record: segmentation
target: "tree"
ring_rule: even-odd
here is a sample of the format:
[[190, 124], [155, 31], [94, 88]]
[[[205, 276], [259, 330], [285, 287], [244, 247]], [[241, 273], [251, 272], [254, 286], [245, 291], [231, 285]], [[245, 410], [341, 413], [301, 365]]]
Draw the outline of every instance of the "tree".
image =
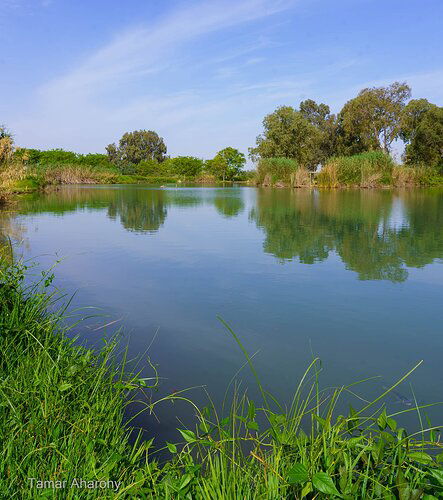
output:
[[190, 156], [178, 156], [169, 160], [171, 172], [177, 174], [186, 176], [193, 177], [201, 173], [203, 166], [203, 160], [199, 158]]
[[137, 130], [139, 131], [128, 132], [123, 135], [119, 142], [118, 148], [115, 143], [109, 144], [106, 148], [109, 160], [114, 163], [137, 164], [144, 160], [155, 160], [159, 162], [163, 161], [166, 157], [167, 149], [163, 139], [156, 132], [148, 130]]
[[402, 111], [400, 119], [400, 136], [404, 142], [408, 143], [413, 140], [419, 125], [425, 113], [429, 110], [437, 107], [426, 99], [414, 99], [407, 104]]
[[304, 118], [308, 120], [312, 125], [322, 128], [323, 125], [327, 118], [330, 114], [330, 109], [327, 105], [322, 103], [318, 104], [312, 99], [308, 99], [301, 102], [299, 108], [300, 112]]
[[341, 153], [348, 154], [354, 154], [370, 150], [382, 149], [388, 154], [392, 143], [399, 136], [401, 114], [407, 100], [410, 96], [411, 88], [405, 83], [395, 82], [388, 87], [368, 88], [362, 90], [357, 97], [347, 102], [340, 113], [338, 119]]
[[406, 163], [417, 164], [422, 164], [432, 167], [443, 167], [443, 107], [431, 105], [427, 110], [422, 112], [415, 119], [413, 128], [410, 129], [406, 128], [405, 133], [410, 142], [406, 146], [405, 157]]
[[206, 166], [207, 170], [218, 178], [224, 180], [234, 180], [241, 171], [246, 162], [245, 155], [236, 149], [231, 147], [227, 147], [217, 153], [213, 159], [208, 161]]
[[318, 160], [322, 163], [336, 153], [337, 138], [337, 119], [336, 115], [330, 113], [330, 109], [329, 106], [323, 103], [317, 104], [313, 99], [308, 99], [301, 102], [299, 108], [300, 112], [305, 119], [319, 130], [321, 136], [318, 147], [319, 149], [319, 155]]
[[315, 126], [300, 112], [289, 106], [281, 106], [272, 113], [266, 116], [263, 121], [264, 133], [258, 136], [256, 140], [257, 146], [250, 149], [250, 155], [253, 160], [260, 158], [282, 157], [295, 159], [302, 166], [309, 168], [315, 167], [319, 162], [321, 156], [319, 149], [321, 143], [322, 135], [319, 129]]

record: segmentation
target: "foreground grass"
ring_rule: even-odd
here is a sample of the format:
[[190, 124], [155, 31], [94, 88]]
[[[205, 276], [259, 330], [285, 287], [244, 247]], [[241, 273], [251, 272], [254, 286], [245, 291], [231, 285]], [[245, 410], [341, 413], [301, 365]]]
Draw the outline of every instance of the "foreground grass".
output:
[[[130, 429], [124, 422], [125, 407], [141, 399], [147, 412], [170, 399], [189, 400], [183, 391], [153, 402], [149, 389], [150, 381], [130, 372], [125, 361], [116, 362], [116, 342], [110, 341], [98, 352], [81, 347], [69, 338], [61, 322], [65, 310], [62, 305], [57, 309], [58, 295], [51, 291], [52, 274], [43, 273], [39, 283], [28, 287], [24, 286], [25, 266], [4, 264], [0, 269], [0, 438], [3, 450], [0, 456], [0, 498], [175, 498], [218, 499], [331, 498], [360, 499], [373, 498], [394, 499], [443, 498], [442, 450], [437, 429], [427, 424], [411, 435], [397, 425], [396, 415], [414, 410], [424, 421], [423, 408], [410, 408], [388, 415], [382, 399], [392, 388], [372, 402], [360, 401], [359, 409], [351, 409], [348, 415], [336, 415], [337, 402], [345, 394], [356, 393], [356, 384], [326, 392], [319, 390], [319, 361], [313, 360], [295, 390], [294, 397], [289, 407], [280, 406], [262, 386], [250, 358], [235, 333], [226, 327], [244, 353], [246, 361], [256, 378], [262, 397], [259, 405], [234, 390], [226, 411], [219, 415], [210, 403], [205, 409], [194, 406], [196, 422], [192, 428], [177, 430], [181, 443], [156, 444], [170, 455], [170, 460], [160, 463], [156, 460], [152, 440], [142, 442], [139, 436], [131, 446], [129, 437]], [[86, 481], [113, 481], [109, 489], [70, 487], [76, 477]], [[66, 482], [64, 490], [48, 488], [37, 489], [28, 478]]]

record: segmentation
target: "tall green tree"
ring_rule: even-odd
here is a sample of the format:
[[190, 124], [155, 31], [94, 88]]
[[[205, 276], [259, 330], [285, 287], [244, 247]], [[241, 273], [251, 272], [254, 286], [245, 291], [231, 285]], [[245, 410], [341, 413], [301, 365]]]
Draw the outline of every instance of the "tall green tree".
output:
[[337, 119], [336, 115], [330, 113], [330, 109], [329, 106], [323, 103], [317, 104], [313, 99], [308, 99], [301, 102], [299, 108], [300, 112], [305, 119], [319, 130], [320, 134], [318, 148], [319, 162], [322, 163], [336, 153], [337, 145]]
[[389, 86], [363, 89], [357, 96], [346, 103], [340, 113], [338, 119], [341, 154], [354, 154], [370, 150], [382, 149], [388, 154], [393, 141], [399, 137], [401, 113], [405, 105], [406, 100], [410, 97], [411, 89], [406, 83], [395, 82]]
[[106, 149], [109, 159], [114, 163], [137, 164], [144, 160], [155, 160], [159, 162], [163, 161], [166, 157], [167, 149], [163, 139], [156, 132], [149, 130], [137, 130], [139, 131], [128, 132], [123, 135], [119, 142], [118, 148], [114, 143], [108, 145]]
[[254, 161], [260, 158], [282, 157], [295, 159], [299, 164], [308, 168], [314, 168], [319, 162], [320, 158], [319, 149], [322, 139], [322, 135], [319, 129], [314, 125], [299, 111], [290, 106], [281, 106], [272, 113], [266, 116], [263, 121], [264, 133], [258, 136], [256, 142], [256, 147], [250, 149], [250, 156]]
[[323, 103], [317, 104], [313, 99], [308, 99], [300, 102], [299, 110], [303, 117], [309, 121], [313, 125], [322, 128], [326, 120], [330, 115], [330, 110], [329, 106]]
[[414, 103], [414, 108], [411, 107], [408, 114], [405, 119], [406, 124], [403, 133], [407, 143], [405, 153], [405, 162], [412, 164], [422, 164], [426, 166], [443, 168], [443, 107], [439, 107], [434, 105], [427, 106], [428, 109], [413, 113], [413, 109], [418, 110]]
[[217, 153], [213, 159], [208, 161], [206, 166], [207, 170], [218, 178], [224, 181], [229, 180], [234, 180], [239, 174], [243, 168], [246, 162], [245, 155], [235, 148], [227, 147]]
[[427, 111], [436, 107], [436, 105], [431, 103], [426, 99], [413, 99], [406, 105], [402, 111], [400, 119], [400, 136], [404, 142], [408, 143], [413, 140], [419, 125], [424, 115]]

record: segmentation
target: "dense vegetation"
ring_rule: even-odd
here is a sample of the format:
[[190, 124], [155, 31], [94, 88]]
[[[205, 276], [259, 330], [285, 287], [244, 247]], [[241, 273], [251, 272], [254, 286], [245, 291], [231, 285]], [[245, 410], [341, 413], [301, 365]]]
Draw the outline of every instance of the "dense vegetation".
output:
[[[387, 87], [368, 88], [361, 91], [358, 96], [348, 101], [337, 115], [331, 114], [329, 106], [309, 99], [301, 102], [298, 109], [288, 106], [281, 106], [263, 120], [264, 133], [257, 137], [256, 147], [250, 149], [250, 155], [258, 164], [256, 182], [263, 185], [312, 185], [315, 177], [307, 175], [307, 170], [315, 171], [320, 164], [323, 168], [315, 181], [318, 185], [327, 187], [348, 186], [371, 187], [387, 185], [399, 186], [412, 185], [430, 185], [443, 182], [443, 108], [430, 103], [425, 99], [412, 100], [407, 103], [411, 90], [407, 84], [396, 82]], [[401, 139], [405, 144], [404, 165], [395, 165], [391, 157], [393, 142]]]
[[3, 193], [31, 191], [48, 185], [90, 183], [134, 183], [141, 182], [166, 184], [188, 181], [203, 183], [215, 183], [221, 181], [246, 181], [252, 174], [243, 170], [246, 160], [244, 155], [234, 148], [228, 147], [218, 152], [213, 159], [207, 160], [189, 156], [168, 157], [165, 143], [155, 132], [142, 130], [124, 134], [118, 145], [112, 144], [107, 146], [107, 154], [92, 153], [83, 154], [57, 149], [44, 151], [15, 147], [12, 135], [5, 127], [0, 127], [0, 199]]
[[[148, 182], [165, 184], [186, 181], [213, 183], [219, 181], [252, 181], [259, 185], [302, 187], [316, 184], [322, 187], [356, 186], [363, 187], [434, 185], [443, 183], [443, 108], [422, 99], [410, 99], [412, 89], [405, 83], [395, 82], [389, 86], [363, 89], [357, 96], [346, 103], [338, 114], [332, 114], [328, 105], [308, 99], [300, 103], [298, 109], [282, 105], [263, 119], [263, 134], [257, 137], [256, 146], [249, 150], [250, 157], [256, 164], [256, 171], [244, 171], [246, 159], [243, 153], [232, 147], [223, 148], [210, 160], [189, 156], [168, 157], [165, 140], [152, 130], [140, 130], [124, 133], [118, 143], [106, 146], [106, 154], [80, 154], [59, 149], [44, 151], [14, 147], [13, 137], [4, 127], [0, 127], [0, 191], [18, 191], [30, 190], [49, 184], [72, 183], [119, 183]], [[394, 142], [402, 140], [405, 146], [402, 165], [395, 164], [391, 156]], [[321, 167], [320, 175], [313, 173]]]
[[[382, 399], [410, 374], [413, 369], [371, 403], [355, 397], [358, 385], [321, 390], [319, 386], [320, 362], [314, 358], [299, 383], [289, 407], [279, 405], [265, 389], [239, 339], [226, 324], [227, 330], [242, 349], [263, 397], [258, 404], [234, 391], [229, 408], [218, 413], [211, 404], [204, 408], [195, 407], [195, 425], [177, 430], [178, 443], [161, 443], [130, 435], [130, 422], [124, 422], [125, 408], [137, 401], [149, 413], [159, 404], [176, 399], [193, 404], [184, 390], [154, 401], [151, 390], [159, 380], [142, 378], [123, 361], [117, 361], [116, 342], [110, 341], [100, 350], [86, 349], [67, 336], [70, 329], [63, 326], [64, 306], [51, 286], [53, 274], [44, 272], [39, 283], [26, 287], [24, 279], [26, 268], [21, 264], [12, 265], [3, 262], [0, 271], [0, 406], [0, 438], [4, 447], [0, 462], [0, 495], [4, 498], [60, 497], [69, 498], [325, 498], [363, 499], [370, 498], [440, 498], [443, 494], [442, 449], [437, 429], [425, 421], [425, 408], [410, 407], [388, 415]], [[113, 489], [37, 489], [28, 478], [71, 482], [76, 478], [92, 481], [114, 481]], [[417, 433], [409, 434], [400, 425], [402, 414], [416, 411], [423, 426]], [[349, 414], [339, 414], [337, 409], [340, 399], [353, 397], [359, 408], [350, 407]], [[166, 458], [159, 462], [155, 449], [161, 450]]]

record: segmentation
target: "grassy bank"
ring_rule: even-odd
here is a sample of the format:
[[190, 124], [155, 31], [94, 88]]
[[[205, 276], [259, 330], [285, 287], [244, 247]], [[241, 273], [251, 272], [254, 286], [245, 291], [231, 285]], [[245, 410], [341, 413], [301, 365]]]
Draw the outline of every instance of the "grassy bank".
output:
[[[0, 463], [0, 498], [227, 498], [314, 498], [318, 499], [399, 498], [437, 498], [443, 495], [442, 449], [437, 430], [426, 422], [425, 408], [406, 408], [389, 415], [382, 399], [392, 388], [371, 403], [355, 397], [357, 405], [346, 414], [337, 414], [336, 407], [342, 397], [358, 391], [357, 384], [326, 390], [319, 389], [320, 362], [314, 359], [295, 389], [293, 400], [287, 407], [279, 405], [262, 386], [249, 357], [235, 333], [226, 329], [244, 353], [262, 394], [259, 404], [234, 391], [228, 409], [218, 414], [210, 404], [205, 408], [195, 407], [195, 426], [177, 431], [176, 444], [137, 440], [131, 446], [128, 425], [124, 423], [125, 408], [134, 400], [143, 400], [147, 412], [168, 400], [188, 399], [183, 391], [154, 402], [148, 386], [157, 381], [142, 379], [123, 362], [116, 362], [116, 342], [109, 341], [99, 352], [84, 348], [68, 338], [68, 331], [61, 322], [65, 310], [59, 296], [52, 290], [52, 274], [44, 273], [37, 285], [24, 285], [25, 266], [3, 264], [0, 273], [0, 437], [3, 447]], [[423, 424], [417, 433], [409, 434], [396, 421], [404, 412], [416, 412]], [[91, 481], [114, 481], [113, 489], [84, 489], [70, 486], [75, 478]], [[64, 491], [32, 488], [29, 478], [67, 482]], [[171, 459], [159, 463], [152, 452], [154, 444], [168, 453]]]
[[189, 182], [199, 184], [214, 184], [221, 183], [213, 175], [202, 173], [195, 176], [178, 175], [167, 173], [160, 175], [153, 174], [143, 175], [136, 173], [124, 174], [110, 165], [66, 164], [53, 163], [45, 165], [25, 165], [17, 161], [0, 165], [0, 203], [6, 201], [14, 194], [29, 193], [55, 186], [72, 184], [149, 184], [158, 185], [179, 184]]
[[328, 188], [351, 187], [368, 188], [389, 187], [428, 186], [443, 185], [443, 174], [439, 169], [420, 165], [412, 166], [396, 165], [390, 156], [381, 152], [373, 151], [356, 155], [335, 157], [328, 160], [319, 173], [312, 176], [294, 160], [285, 158], [264, 158], [259, 161], [255, 181], [257, 185], [268, 186], [306, 187], [314, 185]]
[[12, 193], [22, 193], [31, 192], [51, 186], [66, 184], [101, 184], [134, 183], [145, 181], [145, 177], [136, 175], [123, 175], [116, 170], [105, 166], [65, 164], [53, 164], [45, 166], [27, 166], [17, 162], [3, 164], [0, 168], [0, 191], [5, 194]]

